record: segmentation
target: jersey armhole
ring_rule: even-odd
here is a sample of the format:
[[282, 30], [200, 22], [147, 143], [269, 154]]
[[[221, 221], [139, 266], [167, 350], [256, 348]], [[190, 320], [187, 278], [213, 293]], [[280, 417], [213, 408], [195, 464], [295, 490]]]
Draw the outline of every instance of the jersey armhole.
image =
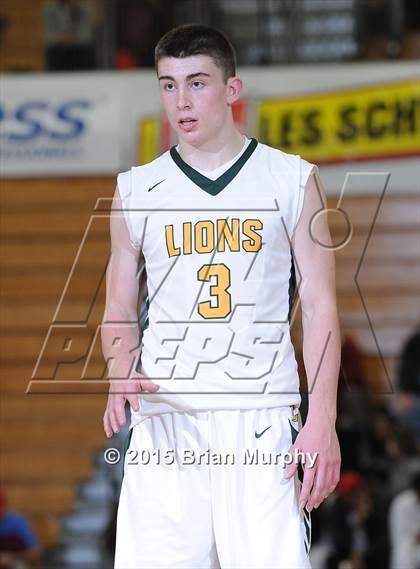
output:
[[137, 241], [132, 223], [130, 207], [131, 208], [131, 170], [117, 175], [117, 184], [118, 192], [121, 202], [121, 207], [128, 231], [130, 242], [133, 248], [140, 252], [142, 246]]
[[292, 234], [292, 238], [296, 228], [300, 219], [303, 209], [305, 194], [305, 190], [307, 182], [309, 178], [312, 173], [319, 173], [318, 166], [303, 159], [299, 155], [299, 170], [298, 177], [297, 200], [295, 218]]

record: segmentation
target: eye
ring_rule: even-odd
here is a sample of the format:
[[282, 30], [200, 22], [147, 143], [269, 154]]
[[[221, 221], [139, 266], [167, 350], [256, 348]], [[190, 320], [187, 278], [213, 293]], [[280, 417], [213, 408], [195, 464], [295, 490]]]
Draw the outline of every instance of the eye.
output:
[[195, 89], [200, 88], [204, 86], [204, 83], [202, 81], [196, 80], [192, 82], [192, 84]]
[[164, 85], [164, 90], [169, 91], [175, 90], [173, 89], [175, 88], [173, 83], [168, 83]]

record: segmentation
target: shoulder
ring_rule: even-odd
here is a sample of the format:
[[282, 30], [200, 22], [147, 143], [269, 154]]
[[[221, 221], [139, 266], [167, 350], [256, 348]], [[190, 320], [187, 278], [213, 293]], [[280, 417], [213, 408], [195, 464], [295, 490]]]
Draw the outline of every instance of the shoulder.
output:
[[262, 155], [266, 157], [276, 163], [277, 162], [281, 163], [294, 167], [299, 159], [299, 155], [291, 154], [262, 142], [259, 142], [259, 146], [261, 150]]
[[416, 494], [414, 490], [410, 488], [403, 491], [402, 491], [394, 497], [393, 502], [395, 505], [403, 507], [403, 506], [410, 505], [415, 502]]
[[306, 181], [309, 175], [313, 169], [317, 169], [316, 165], [306, 160], [297, 154], [288, 153], [282, 150], [273, 147], [265, 143], [259, 142], [260, 152], [262, 158], [274, 173], [279, 172], [298, 178], [301, 184]]
[[117, 181], [122, 199], [126, 198], [132, 194], [137, 194], [143, 190], [147, 190], [162, 179], [168, 174], [171, 167], [170, 153], [167, 151], [152, 161], [146, 164], [138, 166], [133, 166], [128, 170], [117, 174]]
[[170, 151], [168, 150], [149, 163], [139, 166], [135, 166], [130, 169], [136, 173], [140, 175], [145, 176], [161, 171], [162, 168], [167, 168], [171, 164], [172, 160], [170, 156]]

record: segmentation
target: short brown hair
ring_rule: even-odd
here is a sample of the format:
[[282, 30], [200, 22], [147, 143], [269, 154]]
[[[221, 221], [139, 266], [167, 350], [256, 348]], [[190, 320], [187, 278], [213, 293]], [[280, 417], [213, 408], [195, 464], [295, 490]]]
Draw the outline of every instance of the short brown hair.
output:
[[155, 65], [156, 69], [160, 59], [167, 57], [183, 58], [195, 55], [206, 55], [210, 56], [218, 67], [222, 69], [225, 82], [228, 78], [236, 76], [236, 56], [234, 47], [224, 33], [212, 27], [198, 24], [184, 24], [169, 31], [160, 39], [155, 48]]

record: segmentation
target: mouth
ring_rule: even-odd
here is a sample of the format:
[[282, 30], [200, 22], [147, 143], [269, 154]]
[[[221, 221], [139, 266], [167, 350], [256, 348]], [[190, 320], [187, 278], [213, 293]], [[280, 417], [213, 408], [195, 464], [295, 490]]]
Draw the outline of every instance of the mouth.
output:
[[187, 131], [191, 130], [197, 124], [198, 120], [191, 117], [185, 117], [187, 118], [179, 119], [178, 123], [182, 130]]

